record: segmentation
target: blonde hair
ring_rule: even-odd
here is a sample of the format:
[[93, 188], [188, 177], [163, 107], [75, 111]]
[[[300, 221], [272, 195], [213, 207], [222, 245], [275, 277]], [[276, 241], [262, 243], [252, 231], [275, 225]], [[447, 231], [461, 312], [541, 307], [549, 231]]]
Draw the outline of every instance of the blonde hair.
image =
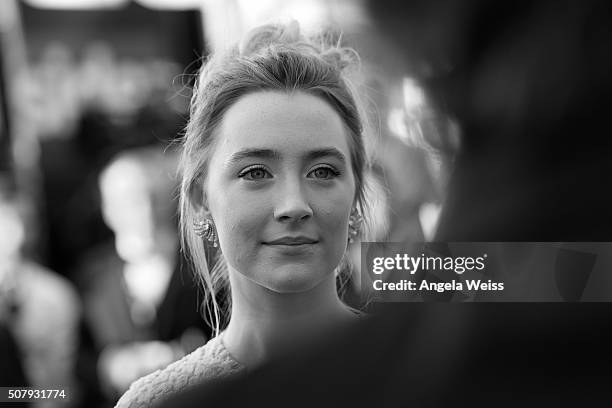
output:
[[180, 160], [180, 170], [182, 178], [180, 193], [180, 223], [183, 242], [205, 291], [206, 320], [218, 334], [222, 318], [230, 308], [229, 295], [223, 305], [219, 305], [215, 295], [221, 290], [229, 291], [226, 265], [220, 252], [205, 245], [202, 239], [194, 233], [192, 226], [197, 216], [198, 206], [204, 202], [203, 182], [206, 178], [209, 161], [215, 146], [215, 131], [229, 107], [244, 95], [259, 91], [303, 92], [322, 98], [340, 115], [350, 139], [351, 161], [356, 184], [355, 202], [362, 215], [366, 213], [364, 177], [367, 160], [362, 134], [365, 115], [347, 74], [349, 67], [357, 67], [360, 59], [355, 51], [341, 46], [328, 35], [322, 35], [310, 40], [303, 36], [297, 23], [293, 22], [286, 25], [265, 25], [252, 30], [241, 42], [225, 52], [216, 54], [209, 58], [199, 72], [190, 105], [190, 117], [182, 143], [183, 148]]

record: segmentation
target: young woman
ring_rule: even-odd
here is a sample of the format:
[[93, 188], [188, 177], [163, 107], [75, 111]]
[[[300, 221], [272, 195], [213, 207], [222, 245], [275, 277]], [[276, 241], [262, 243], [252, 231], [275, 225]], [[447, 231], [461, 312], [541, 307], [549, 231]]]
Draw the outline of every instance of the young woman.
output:
[[364, 211], [364, 176], [366, 164], [361, 110], [344, 72], [358, 60], [355, 52], [321, 40], [309, 40], [300, 34], [298, 24], [263, 26], [252, 31], [242, 42], [227, 53], [213, 56], [201, 70], [191, 105], [191, 118], [186, 130], [182, 154], [181, 221], [184, 240], [208, 295], [209, 316], [218, 333], [223, 324], [221, 305], [216, 304], [215, 293], [228, 293], [229, 322], [222, 332], [200, 349], [167, 367], [135, 382], [118, 403], [119, 407], [146, 406], [200, 381], [241, 373], [278, 354], [297, 341], [327, 328], [359, 319], [357, 313], [341, 302], [336, 289], [336, 277], [343, 264], [348, 243], [359, 235]]

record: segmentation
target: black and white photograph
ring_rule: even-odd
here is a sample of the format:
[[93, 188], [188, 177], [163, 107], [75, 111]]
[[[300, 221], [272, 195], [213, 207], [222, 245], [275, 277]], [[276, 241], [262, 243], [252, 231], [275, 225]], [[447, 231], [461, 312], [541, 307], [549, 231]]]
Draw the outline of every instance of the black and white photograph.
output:
[[602, 0], [0, 0], [0, 406], [42, 408], [253, 407], [583, 407], [611, 405], [612, 357], [612, 129], [612, 6]]

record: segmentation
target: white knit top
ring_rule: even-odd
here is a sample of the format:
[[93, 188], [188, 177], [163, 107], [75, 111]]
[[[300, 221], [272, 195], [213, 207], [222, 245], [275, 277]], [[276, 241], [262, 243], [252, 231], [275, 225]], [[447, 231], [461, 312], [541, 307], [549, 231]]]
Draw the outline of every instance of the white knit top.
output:
[[117, 403], [115, 408], [143, 408], [162, 401], [171, 395], [182, 391], [191, 386], [209, 380], [224, 378], [246, 372], [246, 368], [232, 357], [224, 346], [222, 338], [221, 334], [181, 359], [134, 382]]

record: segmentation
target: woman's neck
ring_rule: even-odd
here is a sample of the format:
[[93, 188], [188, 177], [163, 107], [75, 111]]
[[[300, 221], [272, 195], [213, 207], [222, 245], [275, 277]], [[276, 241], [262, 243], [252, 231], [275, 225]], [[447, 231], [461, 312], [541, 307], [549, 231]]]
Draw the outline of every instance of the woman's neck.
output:
[[230, 322], [224, 333], [223, 342], [230, 353], [239, 362], [251, 368], [281, 353], [288, 348], [293, 348], [330, 328], [355, 319], [356, 315], [345, 306], [338, 298], [333, 274], [308, 291], [297, 293], [281, 293], [275, 292], [256, 283], [236, 272], [230, 270], [230, 281], [232, 289], [232, 313]]

